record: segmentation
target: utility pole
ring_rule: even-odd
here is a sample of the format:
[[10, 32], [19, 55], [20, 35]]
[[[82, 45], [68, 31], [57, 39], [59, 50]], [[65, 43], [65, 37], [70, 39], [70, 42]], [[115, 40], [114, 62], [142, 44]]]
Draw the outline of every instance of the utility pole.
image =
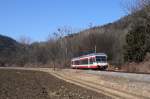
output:
[[95, 46], [95, 54], [96, 52], [96, 44]]

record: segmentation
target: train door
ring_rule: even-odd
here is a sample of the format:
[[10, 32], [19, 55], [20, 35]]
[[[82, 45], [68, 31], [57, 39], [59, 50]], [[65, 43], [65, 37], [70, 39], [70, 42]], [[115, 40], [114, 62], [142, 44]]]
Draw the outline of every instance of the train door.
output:
[[90, 57], [88, 57], [88, 68], [90, 68]]

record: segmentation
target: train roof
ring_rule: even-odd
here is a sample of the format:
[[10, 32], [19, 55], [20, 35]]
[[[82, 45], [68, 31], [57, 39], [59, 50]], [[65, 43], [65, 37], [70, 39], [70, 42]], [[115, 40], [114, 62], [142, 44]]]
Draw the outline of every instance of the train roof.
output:
[[106, 57], [108, 56], [104, 53], [90, 53], [92, 54], [83, 55], [79, 57], [74, 58], [71, 60], [74, 60], [85, 57], [96, 56], [106, 56]]

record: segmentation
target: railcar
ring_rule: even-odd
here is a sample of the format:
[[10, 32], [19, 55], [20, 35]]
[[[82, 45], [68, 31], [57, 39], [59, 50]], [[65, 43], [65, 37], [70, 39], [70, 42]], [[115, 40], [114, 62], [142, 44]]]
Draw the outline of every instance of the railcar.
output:
[[71, 66], [72, 68], [85, 69], [97, 69], [106, 70], [108, 68], [107, 55], [104, 53], [93, 53], [91, 54], [85, 55], [78, 57], [72, 59], [71, 62]]

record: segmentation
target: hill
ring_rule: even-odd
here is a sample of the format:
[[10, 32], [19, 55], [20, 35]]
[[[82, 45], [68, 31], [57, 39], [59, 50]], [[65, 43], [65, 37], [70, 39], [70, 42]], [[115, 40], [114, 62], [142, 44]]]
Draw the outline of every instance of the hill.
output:
[[[29, 46], [25, 46], [10, 38], [5, 36], [0, 35], [0, 47], [1, 45], [0, 52], [0, 56], [1, 54], [0, 61], [2, 65], [6, 61], [11, 60], [12, 63], [18, 62], [25, 64], [27, 62], [39, 64], [45, 64], [50, 63], [54, 64], [55, 62], [60, 64], [66, 66], [66, 64], [70, 64], [70, 59], [74, 57], [78, 56], [84, 51], [95, 50], [95, 46], [96, 48], [96, 52], [103, 52], [107, 54], [109, 59], [109, 62], [112, 64], [119, 65], [124, 63], [123, 52], [124, 54], [124, 46], [126, 43], [125, 39], [127, 34], [130, 30], [134, 24], [134, 23], [139, 21], [138, 18], [140, 17], [135, 17], [135, 15], [131, 14], [133, 15], [128, 15], [112, 23], [109, 23], [105, 25], [92, 27], [90, 28], [74, 34], [74, 33], [64, 37], [58, 37], [60, 38], [50, 40], [50, 41], [38, 43], [34, 43]], [[15, 56], [16, 60], [12, 60]]]
[[3, 66], [7, 64], [5, 63], [9, 64], [7, 63], [11, 63], [16, 56], [16, 54], [19, 49], [21, 45], [22, 44], [20, 44], [15, 40], [11, 38], [6, 36], [0, 35], [0, 65]]
[[[108, 59], [109, 63], [116, 66], [120, 66], [126, 63], [124, 56], [124, 54], [126, 50], [125, 45], [127, 45], [127, 40], [125, 35], [130, 34], [131, 30], [136, 27], [138, 28], [139, 26], [146, 27], [150, 23], [149, 19], [150, 11], [146, 9], [147, 10], [143, 9], [139, 11], [136, 11], [133, 13], [129, 15], [125, 16], [114, 22], [106, 24], [102, 26], [99, 26], [91, 27], [88, 29], [81, 31], [77, 33], [68, 33], [68, 31], [73, 31], [66, 28], [59, 28], [51, 38], [45, 42], [35, 42], [29, 45], [23, 44], [21, 44], [12, 39], [8, 37], [2, 36], [0, 36], [0, 47], [1, 45], [0, 54], [0, 61], [1, 65], [6, 64], [4, 63], [16, 64], [20, 66], [23, 66], [27, 64], [38, 66], [42, 66], [46, 65], [49, 67], [55, 66], [70, 67], [70, 62], [71, 58], [79, 56], [84, 52], [89, 51], [93, 52], [96, 48], [96, 52], [106, 53], [108, 55]], [[146, 42], [146, 47], [149, 48], [145, 53], [150, 52], [150, 42], [149, 38], [143, 41]], [[69, 35], [65, 36], [64, 37], [63, 33]], [[139, 32], [145, 33], [144, 31]], [[143, 28], [140, 30], [145, 30]], [[149, 30], [148, 33], [150, 33]], [[150, 39], [150, 34], [149, 37]], [[126, 61], [129, 62], [131, 61]]]
[[125, 45], [126, 41], [125, 42], [126, 35], [131, 28], [134, 23], [133, 20], [133, 16], [129, 15], [128, 15], [112, 23], [109, 23], [102, 26], [98, 26], [92, 27], [83, 31], [80, 32], [74, 35], [72, 38], [72, 35], [68, 41], [70, 41], [73, 43], [70, 45], [75, 46], [77, 47], [75, 49], [74, 46], [72, 50], [73, 52], [74, 53], [74, 50], [77, 49], [75, 52], [77, 52], [77, 53], [73, 54], [74, 57], [78, 54], [82, 51], [94, 50], [96, 45], [96, 51], [99, 52], [103, 52], [107, 54], [108, 54], [110, 62], [114, 64], [122, 64], [124, 62], [123, 55], [123, 46]]
[[[150, 20], [149, 17], [149, 10], [142, 8], [144, 9], [142, 9], [131, 14], [123, 17], [120, 19], [112, 23], [108, 23], [108, 24], [102, 26], [98, 26], [92, 27], [83, 31], [79, 32], [77, 36], [75, 34], [75, 38], [79, 40], [76, 41], [79, 41], [78, 44], [73, 45], [75, 46], [79, 45], [79, 51], [84, 50], [84, 51], [89, 50], [94, 50], [96, 45], [97, 52], [103, 52], [107, 54], [108, 54], [109, 60], [112, 64], [120, 65], [125, 63], [124, 56], [125, 51], [126, 51], [125, 47], [126, 43], [126, 35], [129, 34], [130, 34], [131, 30], [132, 30], [136, 27], [137, 29], [138, 27], [142, 29], [140, 30], [144, 30], [144, 28], [150, 28], [148, 27], [149, 25]], [[146, 39], [145, 40], [147, 43], [146, 47], [150, 45], [148, 42], [150, 41]], [[138, 32], [142, 32], [144, 33], [146, 31], [136, 31]], [[143, 28], [141, 28], [142, 26]], [[150, 29], [146, 29], [148, 30]]]

